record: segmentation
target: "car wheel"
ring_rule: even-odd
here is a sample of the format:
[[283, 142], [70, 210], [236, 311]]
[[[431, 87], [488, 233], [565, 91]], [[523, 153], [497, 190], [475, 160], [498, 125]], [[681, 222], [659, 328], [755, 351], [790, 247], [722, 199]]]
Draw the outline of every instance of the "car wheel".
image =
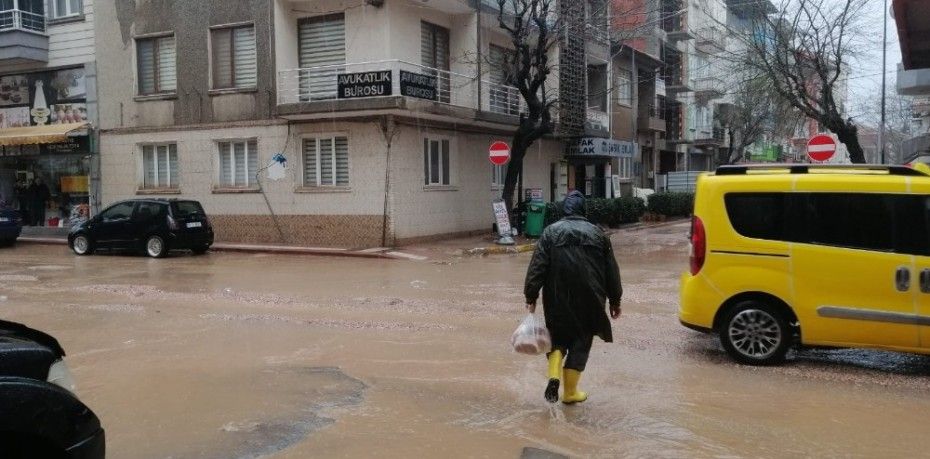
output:
[[209, 246], [199, 246], [197, 247], [191, 249], [191, 250], [193, 254], [198, 255], [202, 255], [206, 253], [209, 249]]
[[147, 255], [153, 258], [161, 258], [167, 255], [168, 249], [164, 240], [161, 236], [153, 235], [146, 240], [145, 249]]
[[792, 343], [792, 334], [788, 321], [782, 312], [766, 303], [757, 301], [746, 301], [738, 304], [730, 310], [721, 323], [718, 332], [722, 345], [729, 355], [740, 363], [752, 365], [769, 365], [783, 362], [786, 354]]
[[81, 234], [74, 237], [72, 242], [71, 247], [74, 253], [80, 256], [88, 255], [94, 252], [93, 246], [88, 236]]

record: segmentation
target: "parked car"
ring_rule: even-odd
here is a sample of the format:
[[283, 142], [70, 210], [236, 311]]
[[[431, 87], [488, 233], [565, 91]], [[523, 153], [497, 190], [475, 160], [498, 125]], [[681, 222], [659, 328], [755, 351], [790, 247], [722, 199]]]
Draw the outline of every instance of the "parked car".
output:
[[765, 167], [728, 166], [698, 178], [691, 234], [690, 270], [681, 276], [680, 323], [696, 330], [716, 333], [726, 351], [737, 361], [748, 364], [770, 364], [782, 361], [791, 345], [843, 348], [874, 348], [930, 355], [930, 174], [905, 166], [846, 166], [784, 165]]
[[0, 246], [8, 246], [14, 244], [16, 240], [20, 235], [22, 230], [22, 219], [18, 212], [9, 208], [0, 205]]
[[166, 256], [170, 250], [190, 250], [196, 254], [206, 253], [214, 242], [214, 235], [210, 221], [199, 202], [190, 200], [137, 199], [119, 202], [107, 208], [91, 219], [72, 228], [68, 238], [71, 249], [78, 255], [88, 255], [97, 250], [124, 250], [141, 251], [152, 257], [158, 258]]
[[75, 396], [72, 378], [64, 359], [65, 353], [56, 339], [44, 333], [14, 322], [0, 321], [0, 451], [3, 458], [73, 458], [92, 459], [105, 457], [105, 433], [97, 416]]

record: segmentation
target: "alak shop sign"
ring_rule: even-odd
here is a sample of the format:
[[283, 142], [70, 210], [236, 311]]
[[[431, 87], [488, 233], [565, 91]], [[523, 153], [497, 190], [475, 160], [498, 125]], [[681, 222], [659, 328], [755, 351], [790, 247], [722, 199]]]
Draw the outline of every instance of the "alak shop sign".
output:
[[337, 75], [338, 81], [338, 99], [345, 99], [369, 97], [388, 96], [392, 95], [392, 73], [389, 69], [382, 71], [376, 71], [341, 74]]
[[582, 138], [579, 145], [578, 154], [580, 156], [614, 157], [623, 158], [632, 158], [636, 149], [636, 144], [632, 142], [601, 138]]

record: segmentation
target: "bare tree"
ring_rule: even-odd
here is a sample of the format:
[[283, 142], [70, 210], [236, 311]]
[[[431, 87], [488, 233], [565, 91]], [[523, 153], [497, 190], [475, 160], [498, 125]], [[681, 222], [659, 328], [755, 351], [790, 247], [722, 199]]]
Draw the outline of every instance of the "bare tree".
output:
[[520, 115], [519, 124], [512, 138], [511, 157], [504, 183], [502, 198], [509, 209], [513, 207], [513, 195], [523, 167], [523, 160], [530, 146], [544, 136], [553, 133], [555, 127], [552, 114], [557, 98], [546, 93], [546, 82], [554, 67], [548, 55], [559, 42], [559, 25], [556, 0], [497, 0], [499, 9], [498, 18], [499, 26], [508, 34], [514, 50], [499, 63], [503, 68], [505, 83], [516, 88], [525, 103], [526, 109]]
[[721, 158], [723, 163], [732, 164], [744, 159], [746, 148], [765, 138], [784, 138], [791, 135], [802, 118], [789, 102], [773, 89], [769, 80], [760, 74], [739, 81], [731, 95], [733, 102], [728, 110], [721, 110], [720, 121], [730, 134], [730, 148], [726, 158]]
[[869, 0], [782, 0], [775, 13], [757, 15], [750, 34], [744, 38], [748, 50], [746, 62], [763, 73], [771, 83], [774, 90], [800, 112], [835, 134], [847, 148], [852, 163], [865, 163], [863, 150], [859, 142], [856, 124], [844, 114], [844, 102], [846, 90], [845, 78], [851, 62], [857, 52], [857, 39], [863, 36], [864, 8]]

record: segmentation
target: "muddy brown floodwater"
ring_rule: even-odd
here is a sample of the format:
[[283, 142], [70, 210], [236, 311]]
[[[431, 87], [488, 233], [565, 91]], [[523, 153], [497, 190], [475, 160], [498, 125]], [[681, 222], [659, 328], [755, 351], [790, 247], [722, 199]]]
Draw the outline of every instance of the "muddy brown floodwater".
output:
[[793, 355], [789, 363], [778, 368], [754, 368], [731, 364], [713, 339], [682, 328], [676, 318], [678, 273], [686, 266], [685, 224], [617, 233], [613, 237], [624, 278], [624, 315], [615, 325], [616, 344], [596, 343], [582, 383], [592, 396], [580, 406], [548, 405], [543, 399], [545, 360], [512, 353], [508, 338], [522, 316], [522, 279], [530, 254], [460, 259], [441, 246], [418, 249], [432, 258], [422, 262], [215, 253], [201, 257], [183, 255], [157, 261], [133, 256], [74, 257], [63, 247], [24, 245], [0, 251], [0, 316], [52, 333], [65, 346], [81, 399], [96, 411], [107, 430], [109, 456], [114, 458], [519, 457], [526, 446], [575, 457], [769, 457], [808, 456], [915, 457], [930, 452], [927, 417], [930, 412], [930, 358], [872, 351], [806, 351]]

